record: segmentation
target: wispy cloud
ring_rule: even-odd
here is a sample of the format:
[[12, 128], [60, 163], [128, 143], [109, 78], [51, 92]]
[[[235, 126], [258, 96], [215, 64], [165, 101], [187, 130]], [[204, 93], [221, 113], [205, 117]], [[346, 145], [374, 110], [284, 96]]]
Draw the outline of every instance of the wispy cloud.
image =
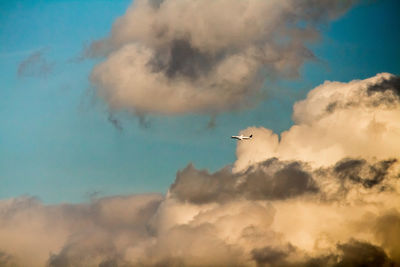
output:
[[54, 62], [49, 62], [45, 55], [48, 51], [47, 47], [36, 51], [32, 53], [26, 58], [22, 61], [20, 63], [18, 67], [17, 72], [18, 77], [45, 77], [49, 75], [53, 71], [55, 64]]
[[123, 131], [123, 127], [120, 121], [120, 120], [117, 119], [113, 114], [109, 113], [107, 119], [118, 131]]

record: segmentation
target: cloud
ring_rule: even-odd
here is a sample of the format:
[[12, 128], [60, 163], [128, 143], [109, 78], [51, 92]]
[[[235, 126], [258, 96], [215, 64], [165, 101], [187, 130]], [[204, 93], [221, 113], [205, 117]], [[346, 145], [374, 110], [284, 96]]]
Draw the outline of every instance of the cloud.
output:
[[400, 145], [400, 127], [398, 122], [400, 117], [400, 97], [398, 93], [398, 84], [399, 76], [383, 73], [364, 80], [355, 80], [348, 83], [334, 82], [327, 81], [309, 92], [306, 99], [298, 102], [294, 106], [293, 119], [295, 123], [290, 129], [282, 133], [280, 137], [268, 129], [251, 127], [241, 132], [245, 134], [252, 133], [254, 137], [250, 145], [244, 142], [238, 144], [236, 154], [238, 158], [234, 167], [236, 171], [243, 170], [254, 163], [262, 161], [272, 157], [276, 157], [282, 160], [298, 160], [307, 162], [314, 166], [328, 166], [334, 164], [344, 158], [357, 158], [382, 160], [399, 157]]
[[194, 113], [217, 114], [221, 112], [253, 106], [262, 95], [261, 88], [267, 77], [280, 78], [296, 77], [303, 63], [314, 58], [312, 52], [307, 48], [307, 44], [318, 39], [317, 25], [334, 19], [341, 15], [356, 1], [352, 0], [338, 1], [289, 0], [281, 1], [270, 1], [248, 0], [244, 1], [216, 0], [191, 1], [181, 0], [140, 0], [134, 2], [124, 15], [116, 20], [109, 37], [93, 43], [86, 52], [89, 57], [99, 56], [106, 57], [104, 61], [95, 66], [91, 75], [91, 81], [96, 86], [98, 93], [112, 109], [124, 109], [135, 113], [172, 115]]
[[379, 266], [383, 267], [396, 266], [394, 261], [389, 258], [382, 248], [367, 243], [354, 240], [350, 240], [349, 242], [337, 245], [337, 252], [318, 257], [305, 259], [304, 261], [291, 262], [290, 260], [291, 254], [300, 253], [292, 246], [288, 245], [287, 248], [281, 248], [284, 250], [276, 250], [270, 247], [254, 250], [252, 254], [254, 259], [257, 263], [257, 266], [261, 266], [302, 267], [325, 266], [332, 267], [344, 267], [361, 266], [370, 267]]
[[54, 62], [50, 62], [46, 59], [45, 54], [47, 51], [46, 47], [45, 49], [40, 49], [30, 54], [27, 58], [20, 62], [17, 72], [18, 77], [45, 77], [51, 73], [53, 71], [55, 63]]
[[16, 263], [11, 255], [3, 252], [1, 250], [0, 253], [0, 266], [16, 266]]
[[392, 91], [392, 93], [397, 94], [398, 97], [400, 97], [400, 77], [396, 76], [391, 76], [384, 79], [379, 83], [371, 84], [368, 88], [368, 94], [371, 95], [377, 92], [381, 92]]
[[[398, 101], [388, 104], [387, 99], [395, 96], [392, 84], [395, 75], [381, 74], [366, 80], [347, 83], [327, 82], [311, 91], [305, 100], [296, 104], [294, 110], [296, 124], [279, 139], [272, 131], [262, 128], [249, 128], [243, 133], [253, 132], [254, 140], [238, 142], [237, 162], [212, 173], [206, 170], [198, 170], [191, 164], [178, 172], [174, 182], [165, 196], [154, 194], [97, 198], [88, 203], [47, 205], [32, 197], [24, 197], [0, 200], [0, 266], [250, 266], [326, 266], [330, 267], [355, 266], [400, 266], [400, 260], [400, 177], [399, 155], [386, 150], [385, 144], [396, 146], [399, 136], [395, 134], [399, 109]], [[383, 140], [369, 132], [371, 122], [385, 124], [382, 132]], [[327, 144], [342, 148], [339, 153], [331, 148], [321, 151]], [[359, 142], [362, 136], [361, 144], [369, 146], [357, 148], [352, 142]], [[336, 108], [326, 109], [333, 100], [338, 103]], [[282, 152], [280, 147], [286, 147], [288, 141], [292, 149]], [[383, 88], [369, 93], [370, 88]], [[292, 134], [299, 130], [303, 135]], [[304, 145], [308, 150], [299, 151]]]
[[297, 162], [281, 162], [277, 159], [270, 159], [251, 168], [244, 173], [232, 173], [231, 168], [225, 168], [212, 174], [205, 170], [198, 171], [191, 164], [183, 170], [178, 172], [175, 183], [171, 185], [170, 192], [171, 196], [175, 197], [183, 201], [189, 201], [193, 203], [200, 204], [212, 202], [225, 202], [237, 198], [243, 198], [253, 200], [265, 200], [284, 199], [308, 193], [314, 193], [318, 192], [318, 188], [309, 172], [305, 170], [301, 163]]
[[365, 188], [370, 188], [379, 184], [384, 180], [388, 173], [388, 169], [397, 161], [396, 159], [386, 160], [370, 165], [365, 160], [355, 159], [346, 159], [339, 162], [334, 166], [333, 170], [338, 177], [342, 180], [349, 180], [355, 183], [361, 183]]
[[122, 130], [123, 132], [123, 127], [121, 123], [113, 114], [109, 113], [107, 119], [115, 128], [116, 129], [121, 132]]
[[375, 225], [373, 226], [373, 230], [375, 233], [377, 239], [382, 243], [382, 247], [386, 249], [391, 257], [398, 263], [400, 262], [400, 240], [398, 237], [400, 234], [400, 212], [393, 209], [392, 211], [383, 216], [378, 218]]
[[[71, 266], [89, 266], [108, 260], [119, 259], [120, 249], [128, 244], [133, 244], [147, 237], [149, 233], [146, 229], [146, 224], [163, 198], [158, 195], [140, 195], [135, 196], [103, 198], [87, 204], [75, 204], [45, 205], [35, 198], [25, 197], [0, 201], [0, 234], [1, 238], [0, 245], [0, 250], [9, 255], [21, 266]], [[9, 256], [4, 259], [0, 258], [0, 266], [7, 266]]]
[[343, 253], [342, 258], [338, 265], [339, 266], [371, 266], [369, 267], [376, 266], [393, 266], [395, 262], [389, 260], [385, 252], [380, 248], [376, 246], [366, 243], [355, 241], [353, 241], [346, 244], [339, 244], [338, 249]]
[[256, 261], [257, 265], [258, 266], [271, 265], [276, 266], [285, 264], [289, 264], [284, 260], [289, 256], [289, 254], [295, 251], [295, 248], [289, 244], [287, 247], [276, 249], [270, 247], [266, 247], [258, 249], [254, 249], [252, 252], [252, 256], [255, 261]]

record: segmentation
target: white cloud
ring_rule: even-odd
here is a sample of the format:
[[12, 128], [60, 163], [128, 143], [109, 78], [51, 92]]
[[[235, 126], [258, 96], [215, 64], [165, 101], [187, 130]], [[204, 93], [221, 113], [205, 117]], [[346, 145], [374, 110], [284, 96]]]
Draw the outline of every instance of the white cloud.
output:
[[220, 112], [248, 107], [256, 103], [263, 83], [267, 77], [293, 77], [298, 75], [299, 69], [305, 61], [314, 58], [311, 52], [305, 45], [318, 39], [317, 23], [333, 19], [344, 13], [355, 1], [351, 0], [344, 1], [280, 0], [269, 1], [251, 0], [205, 0], [199, 1], [177, 0], [139, 0], [134, 2], [127, 12], [114, 23], [110, 36], [92, 44], [88, 52], [89, 56], [106, 56], [106, 60], [95, 66], [91, 75], [91, 80], [98, 89], [99, 93], [113, 109], [123, 109], [142, 114], [164, 114], [171, 115], [193, 113], [215, 114]]
[[[399, 118], [400, 90], [398, 77], [387, 74], [382, 74], [370, 79], [345, 83], [326, 83], [310, 92], [307, 98], [295, 105], [294, 117], [297, 124], [282, 136], [281, 142], [270, 130], [254, 127], [243, 132], [253, 132], [254, 140], [239, 143], [235, 172], [226, 167], [214, 173], [197, 169], [190, 165], [179, 172], [167, 195], [145, 195], [103, 198], [90, 203], [74, 204], [45, 205], [36, 199], [24, 197], [0, 201], [0, 266], [9, 266], [230, 266], [395, 266], [400, 263], [400, 244], [397, 238], [400, 234], [400, 175], [399, 155], [386, 148], [390, 144], [395, 147], [399, 138], [393, 130], [399, 129], [394, 118]], [[370, 123], [385, 124], [378, 134]], [[370, 146], [359, 146], [359, 142]]]
[[298, 102], [294, 106], [293, 118], [295, 123], [290, 129], [282, 133], [278, 143], [278, 136], [268, 129], [251, 127], [242, 132], [246, 134], [252, 133], [254, 137], [251, 143], [242, 142], [237, 145], [237, 160], [235, 164], [235, 170], [242, 170], [253, 163], [262, 161], [272, 157], [277, 157], [284, 160], [299, 160], [308, 162], [315, 166], [328, 166], [346, 157], [360, 157], [368, 159], [376, 159], [399, 158], [400, 154], [400, 126], [398, 122], [400, 117], [399, 78], [386, 72], [371, 78], [363, 80], [355, 80], [348, 83], [332, 82], [326, 82], [309, 92], [306, 99]]

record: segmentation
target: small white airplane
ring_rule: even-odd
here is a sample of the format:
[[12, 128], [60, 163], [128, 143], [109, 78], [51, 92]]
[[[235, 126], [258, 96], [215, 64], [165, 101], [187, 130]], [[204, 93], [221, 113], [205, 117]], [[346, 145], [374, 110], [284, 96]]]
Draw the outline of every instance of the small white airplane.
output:
[[239, 140], [251, 139], [253, 136], [254, 135], [246, 136], [241, 135], [239, 136], [231, 136], [231, 138]]

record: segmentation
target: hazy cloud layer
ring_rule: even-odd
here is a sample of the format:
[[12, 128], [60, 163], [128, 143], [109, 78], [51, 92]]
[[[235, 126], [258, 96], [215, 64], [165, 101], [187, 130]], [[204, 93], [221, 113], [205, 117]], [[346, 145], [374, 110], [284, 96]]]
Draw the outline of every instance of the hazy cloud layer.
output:
[[[250, 128], [244, 132], [253, 132], [254, 140], [238, 142], [238, 160], [234, 167], [228, 166], [213, 173], [197, 169], [191, 164], [178, 173], [166, 196], [152, 194], [132, 196], [103, 198], [80, 204], [45, 205], [35, 198], [23, 197], [0, 201], [0, 266], [100, 266], [294, 266], [324, 266], [333, 267], [376, 266], [400, 266], [400, 158], [398, 154], [383, 150], [385, 143], [396, 146], [399, 137], [394, 119], [399, 117], [399, 102], [386, 100], [396, 98], [396, 91], [391, 89], [396, 77], [387, 73], [366, 80], [347, 83], [326, 83], [311, 91], [307, 98], [295, 105], [294, 114], [297, 125], [293, 126], [281, 140], [270, 130], [262, 128]], [[279, 154], [276, 149], [289, 140], [292, 148], [306, 147], [309, 151], [303, 155], [296, 149], [292, 149], [292, 154]], [[384, 138], [368, 133], [371, 121], [386, 125], [381, 132]], [[353, 153], [354, 143], [362, 139], [362, 144], [371, 144]], [[339, 154], [333, 149], [319, 150], [328, 144], [343, 148]], [[335, 109], [326, 109], [333, 101], [339, 103]], [[296, 131], [304, 131], [302, 135], [291, 135]], [[252, 151], [255, 159], [250, 157]]]
[[200, 113], [215, 114], [229, 110], [247, 107], [254, 104], [261, 94], [260, 90], [266, 78], [295, 77], [305, 61], [315, 58], [306, 45], [318, 39], [317, 24], [331, 20], [341, 15], [356, 1], [352, 0], [337, 1], [323, 0], [275, 0], [271, 1], [249, 0], [204, 0], [200, 1], [178, 0], [139, 0], [134, 2], [127, 12], [114, 23], [110, 36], [91, 45], [87, 52], [87, 56], [105, 56], [106, 60], [94, 67], [91, 76], [91, 80], [98, 90], [98, 94], [105, 99], [111, 108], [129, 110], [135, 113], [148, 114], [171, 114]]
[[53, 62], [49, 62], [47, 58], [46, 60], [45, 54], [48, 50], [45, 48], [36, 51], [32, 53], [18, 65], [17, 73], [18, 77], [45, 77], [51, 73], [53, 71], [55, 63]]

